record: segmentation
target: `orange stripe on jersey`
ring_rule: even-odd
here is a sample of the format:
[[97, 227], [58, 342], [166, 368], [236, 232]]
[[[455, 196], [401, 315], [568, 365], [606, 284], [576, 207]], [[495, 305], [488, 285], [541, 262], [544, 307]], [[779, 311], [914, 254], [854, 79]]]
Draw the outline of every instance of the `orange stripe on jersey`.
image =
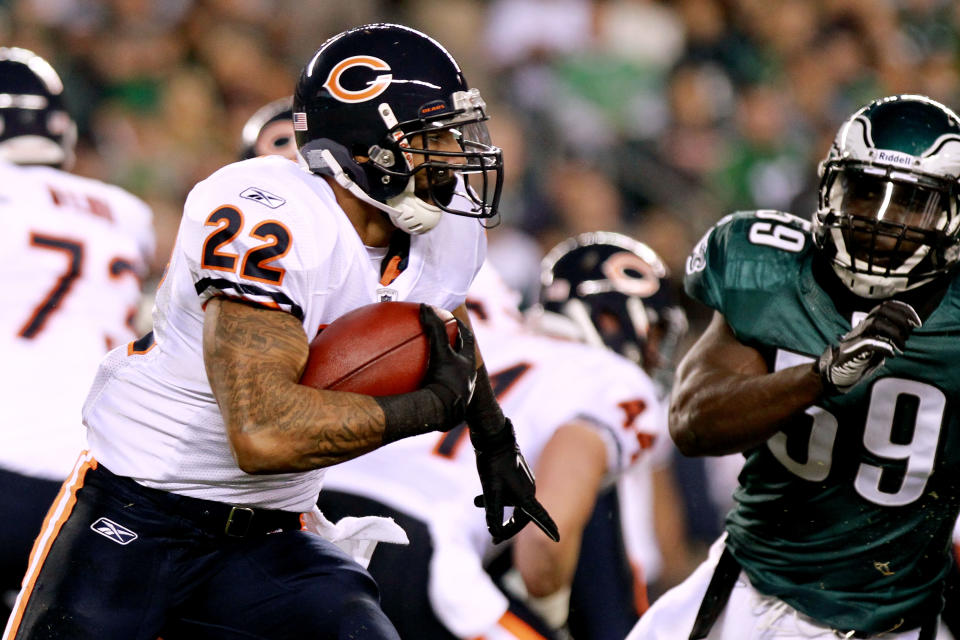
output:
[[283, 310], [279, 303], [273, 300], [254, 300], [244, 297], [226, 294], [218, 292], [206, 300], [202, 304], [202, 308], [205, 312], [209, 302], [214, 298], [224, 299], [255, 307], [277, 310]]
[[393, 255], [390, 259], [380, 280], [380, 284], [384, 286], [391, 284], [402, 271], [399, 267], [399, 265], [402, 260], [401, 256], [397, 255]]
[[514, 636], [519, 640], [544, 640], [544, 636], [542, 635], [520, 618], [508, 610], [503, 615], [498, 622], [499, 625]]
[[156, 342], [152, 330], [147, 333], [136, 340], [127, 344], [127, 355], [144, 354], [150, 351], [156, 344]]
[[30, 595], [35, 585], [36, 579], [53, 543], [76, 503], [76, 493], [83, 485], [85, 476], [88, 471], [96, 468], [98, 463], [89, 452], [83, 451], [80, 456], [73, 470], [61, 487], [46, 516], [40, 533], [34, 543], [30, 556], [27, 570], [22, 583], [22, 588], [16, 600], [9, 624], [3, 637], [4, 640], [15, 637]]
[[634, 604], [637, 613], [640, 617], [648, 610], [650, 606], [646, 583], [643, 568], [638, 564], [631, 563], [633, 578]]

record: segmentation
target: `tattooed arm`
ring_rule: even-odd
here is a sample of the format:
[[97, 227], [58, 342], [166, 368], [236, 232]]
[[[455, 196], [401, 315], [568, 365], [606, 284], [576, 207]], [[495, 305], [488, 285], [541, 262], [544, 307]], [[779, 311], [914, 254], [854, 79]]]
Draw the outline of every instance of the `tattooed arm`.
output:
[[298, 384], [309, 353], [309, 345], [301, 324], [291, 315], [282, 311], [264, 309], [220, 298], [212, 298], [206, 306], [203, 344], [206, 372], [223, 417], [237, 463], [246, 473], [275, 473], [307, 470], [332, 465], [377, 448], [383, 441], [385, 415], [373, 397], [345, 392], [322, 391]]

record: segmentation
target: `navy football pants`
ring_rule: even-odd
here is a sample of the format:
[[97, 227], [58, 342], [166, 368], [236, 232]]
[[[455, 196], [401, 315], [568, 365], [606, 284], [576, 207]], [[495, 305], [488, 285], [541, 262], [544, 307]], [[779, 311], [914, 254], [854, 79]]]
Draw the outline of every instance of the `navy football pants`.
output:
[[61, 482], [26, 476], [0, 469], [0, 598], [0, 626], [5, 624], [9, 610], [6, 603], [7, 596], [18, 593], [27, 565], [27, 561], [34, 541], [41, 529], [42, 523], [50, 505], [60, 488]]
[[54, 503], [33, 554], [25, 583], [5, 637], [18, 640], [109, 640], [238, 639], [400, 639], [379, 606], [377, 587], [368, 573], [339, 549], [315, 535], [294, 529], [272, 533], [252, 530], [242, 538], [223, 535], [223, 522], [213, 524], [195, 516], [197, 501], [142, 487], [128, 478], [117, 477], [94, 463], [71, 476]]

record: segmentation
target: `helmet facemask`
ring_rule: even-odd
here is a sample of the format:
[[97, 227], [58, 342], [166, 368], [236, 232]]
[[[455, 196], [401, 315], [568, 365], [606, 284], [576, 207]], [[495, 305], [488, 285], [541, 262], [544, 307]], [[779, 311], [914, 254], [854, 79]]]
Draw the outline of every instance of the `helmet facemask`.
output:
[[[405, 216], [391, 217], [396, 225], [408, 232], [422, 233], [436, 225], [442, 212], [483, 219], [496, 217], [503, 179], [502, 151], [491, 143], [486, 124], [485, 105], [477, 89], [453, 93], [454, 111], [398, 123], [389, 105], [385, 102], [378, 107], [388, 129], [382, 145], [371, 147], [367, 162], [360, 162], [372, 186], [377, 183], [388, 193], [398, 185], [404, 185], [400, 194], [386, 196], [386, 204], [405, 212], [427, 227], [423, 229], [411, 228]], [[433, 105], [423, 105], [421, 113], [429, 112]]]
[[651, 362], [652, 352], [646, 348], [650, 329], [650, 320], [647, 316], [647, 310], [640, 299], [615, 293], [601, 293], [571, 298], [560, 306], [559, 312], [573, 322], [577, 329], [576, 336], [579, 340], [597, 347], [606, 347], [639, 364], [656, 366], [660, 363]]
[[960, 172], [960, 118], [952, 110], [922, 95], [898, 95], [878, 99], [858, 110], [842, 125], [821, 168], [818, 209], [813, 219], [813, 242], [844, 285], [854, 294], [867, 299], [880, 299], [914, 289], [950, 272], [960, 256], [960, 216], [958, 212], [958, 192]]
[[958, 258], [958, 203], [956, 181], [868, 165], [834, 163], [826, 167], [821, 187], [821, 206], [815, 218], [815, 236], [826, 251], [835, 272], [851, 291], [864, 298], [882, 298], [923, 285], [951, 268]]
[[330, 176], [359, 199], [385, 212], [397, 227], [409, 233], [424, 233], [438, 224], [443, 212], [486, 220], [496, 216], [503, 178], [502, 152], [491, 144], [486, 127], [486, 106], [477, 89], [469, 88], [457, 63], [443, 47], [429, 36], [401, 25], [371, 24], [352, 29], [326, 41], [303, 70], [295, 91], [293, 121], [300, 152], [311, 171]]

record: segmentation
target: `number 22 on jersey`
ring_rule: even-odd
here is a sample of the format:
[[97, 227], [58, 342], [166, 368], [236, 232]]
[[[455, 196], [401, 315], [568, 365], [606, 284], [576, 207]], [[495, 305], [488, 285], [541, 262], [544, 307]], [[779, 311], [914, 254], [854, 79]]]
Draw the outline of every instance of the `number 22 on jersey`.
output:
[[210, 214], [205, 222], [205, 226], [212, 226], [216, 228], [203, 243], [201, 268], [219, 271], [236, 272], [239, 264], [239, 274], [241, 278], [272, 284], [281, 285], [286, 271], [270, 264], [288, 253], [291, 247], [291, 233], [281, 222], [274, 220], [264, 220], [255, 225], [248, 236], [265, 242], [246, 251], [241, 260], [238, 254], [231, 252], [226, 248], [240, 235], [244, 225], [244, 218], [240, 210], [230, 206], [222, 206]]

